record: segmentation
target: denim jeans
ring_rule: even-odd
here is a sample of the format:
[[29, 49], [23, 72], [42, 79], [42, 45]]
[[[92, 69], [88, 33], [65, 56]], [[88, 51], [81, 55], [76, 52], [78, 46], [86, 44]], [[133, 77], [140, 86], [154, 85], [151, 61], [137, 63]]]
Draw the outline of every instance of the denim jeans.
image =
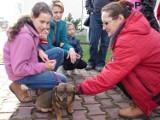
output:
[[[46, 54], [47, 54], [49, 59], [52, 60], [56, 60], [56, 65], [54, 69], [54, 71], [57, 71], [58, 68], [61, 64], [64, 58], [64, 54], [63, 49], [62, 49], [58, 47], [53, 47], [55, 48], [49, 49], [44, 50]], [[44, 48], [46, 45], [46, 47], [49, 45], [45, 44], [42, 44]], [[42, 61], [39, 57], [39, 61], [41, 62]]]
[[60, 73], [54, 72], [56, 75], [56, 76], [50, 71], [46, 71], [41, 73], [40, 74], [28, 76], [19, 80], [16, 81], [17, 83], [24, 84], [29, 88], [32, 89], [51, 89], [55, 86], [59, 84], [59, 80], [58, 82], [57, 77], [63, 82], [66, 83], [67, 81], [67, 80], [66, 76]]
[[101, 19], [101, 15], [92, 14], [91, 16], [90, 14], [90, 18], [89, 33], [89, 47], [90, 59], [88, 60], [88, 64], [89, 64], [95, 67], [96, 66], [103, 67], [105, 64], [106, 57], [108, 49], [109, 39], [107, 32], [102, 29], [103, 28]]

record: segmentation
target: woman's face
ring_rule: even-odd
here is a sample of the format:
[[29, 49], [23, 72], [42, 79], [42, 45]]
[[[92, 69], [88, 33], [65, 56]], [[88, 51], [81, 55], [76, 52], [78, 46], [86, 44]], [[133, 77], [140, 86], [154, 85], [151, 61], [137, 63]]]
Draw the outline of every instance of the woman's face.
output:
[[44, 30], [48, 29], [50, 25], [50, 21], [52, 17], [49, 13], [40, 13], [39, 17], [35, 18], [34, 16], [31, 17], [33, 24], [35, 27], [38, 33], [41, 34], [45, 31]]
[[62, 7], [56, 6], [55, 5], [52, 9], [53, 16], [53, 20], [56, 22], [59, 22], [62, 18], [63, 12], [61, 8]]
[[121, 17], [120, 15], [112, 17], [111, 18], [109, 12], [104, 11], [102, 12], [102, 16], [103, 30], [104, 30], [109, 34], [107, 35], [111, 38], [115, 33], [119, 27], [122, 22], [123, 22], [124, 18], [121, 14]]

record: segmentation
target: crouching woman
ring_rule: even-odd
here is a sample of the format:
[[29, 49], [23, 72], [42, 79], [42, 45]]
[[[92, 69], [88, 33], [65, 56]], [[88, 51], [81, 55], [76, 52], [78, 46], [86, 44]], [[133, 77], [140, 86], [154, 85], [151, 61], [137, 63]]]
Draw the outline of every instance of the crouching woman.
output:
[[7, 31], [8, 39], [4, 46], [3, 51], [3, 59], [6, 71], [9, 79], [13, 81], [10, 86], [10, 90], [14, 93], [21, 103], [22, 102], [28, 102], [32, 101], [33, 97], [28, 95], [26, 90], [22, 90], [21, 85], [21, 84], [25, 84], [28, 88], [33, 89], [51, 89], [55, 86], [59, 84], [59, 80], [58, 82], [57, 79], [58, 77], [62, 82], [66, 82], [67, 78], [62, 74], [53, 71], [56, 65], [56, 60], [54, 60], [50, 58], [46, 55], [46, 61], [44, 62], [38, 62], [38, 56], [39, 50], [37, 50], [37, 47], [39, 42], [39, 38], [42, 33], [45, 29], [47, 29], [50, 24], [50, 21], [52, 17], [52, 12], [50, 8], [46, 3], [42, 2], [38, 2], [33, 6], [31, 15], [29, 16], [24, 16], [19, 19], [15, 25], [14, 25]]
[[84, 80], [81, 84], [77, 86], [79, 94], [84, 94], [88, 95], [100, 93], [112, 88], [115, 84], [119, 87], [129, 99], [133, 101], [134, 105], [128, 108], [119, 108], [118, 114], [123, 117], [129, 118], [136, 118], [146, 114], [149, 116], [154, 109], [160, 105], [160, 45], [160, 34], [154, 29], [150, 25], [150, 24], [140, 11], [132, 11], [133, 5], [129, 1], [121, 0], [117, 2], [113, 2], [108, 4], [102, 8], [102, 16], [103, 28], [108, 34], [111, 39], [110, 42], [110, 47], [113, 51], [110, 61], [106, 64], [101, 73], [97, 75], [92, 78], [88, 78]]

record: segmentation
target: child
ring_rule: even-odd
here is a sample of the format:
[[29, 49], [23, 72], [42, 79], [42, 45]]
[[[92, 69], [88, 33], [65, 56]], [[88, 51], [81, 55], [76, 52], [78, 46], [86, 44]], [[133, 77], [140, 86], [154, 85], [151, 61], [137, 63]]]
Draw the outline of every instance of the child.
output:
[[55, 47], [51, 49], [49, 49], [48, 40], [47, 42], [47, 37], [49, 33], [50, 30], [48, 26], [48, 28], [44, 30], [43, 31], [40, 35], [39, 40], [40, 38], [38, 47], [39, 51], [39, 61], [41, 62], [43, 62], [41, 61], [46, 62], [48, 58], [51, 59], [49, 58], [54, 58], [56, 61], [56, 65], [54, 69], [54, 71], [57, 71], [58, 68], [61, 64], [63, 60], [64, 56], [63, 50], [59, 47]]
[[67, 75], [67, 70], [72, 70], [71, 73], [71, 74], [75, 74], [75, 68], [80, 69], [86, 68], [87, 64], [86, 62], [81, 59], [82, 57], [83, 52], [81, 47], [80, 44], [80, 40], [78, 39], [74, 36], [75, 34], [75, 27], [73, 23], [71, 22], [67, 22], [67, 30], [69, 42], [70, 44], [74, 49], [77, 54], [77, 56], [78, 56], [76, 61], [73, 65], [73, 63], [71, 63], [70, 59], [66, 58], [65, 59], [63, 63], [62, 69], [63, 73]]
[[40, 36], [39, 47], [45, 51], [48, 50], [48, 44], [47, 37], [49, 33], [49, 28], [48, 28], [41, 33], [43, 34], [40, 34]]

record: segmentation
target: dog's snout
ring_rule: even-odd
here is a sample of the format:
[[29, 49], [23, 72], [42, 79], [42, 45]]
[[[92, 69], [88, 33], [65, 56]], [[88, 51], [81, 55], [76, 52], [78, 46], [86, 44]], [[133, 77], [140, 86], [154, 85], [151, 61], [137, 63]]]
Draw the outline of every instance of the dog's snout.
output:
[[67, 94], [64, 94], [64, 98], [63, 96], [64, 101], [67, 101]]

